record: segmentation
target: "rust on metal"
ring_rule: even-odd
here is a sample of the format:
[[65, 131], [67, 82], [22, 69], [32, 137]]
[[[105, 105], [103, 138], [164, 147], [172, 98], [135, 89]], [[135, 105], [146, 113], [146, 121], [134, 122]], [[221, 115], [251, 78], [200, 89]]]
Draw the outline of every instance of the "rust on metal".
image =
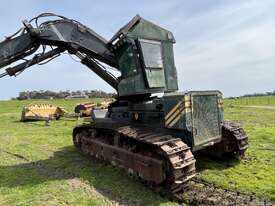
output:
[[83, 153], [114, 164], [122, 167], [130, 174], [140, 178], [144, 182], [151, 185], [162, 185], [167, 191], [167, 192], [175, 197], [184, 191], [187, 182], [195, 176], [195, 160], [189, 147], [180, 139], [164, 132], [156, 131], [152, 128], [142, 126], [128, 126], [104, 122], [104, 128], [102, 128], [102, 124], [96, 124], [87, 125], [84, 129], [82, 128], [76, 129], [74, 133], [74, 143]]

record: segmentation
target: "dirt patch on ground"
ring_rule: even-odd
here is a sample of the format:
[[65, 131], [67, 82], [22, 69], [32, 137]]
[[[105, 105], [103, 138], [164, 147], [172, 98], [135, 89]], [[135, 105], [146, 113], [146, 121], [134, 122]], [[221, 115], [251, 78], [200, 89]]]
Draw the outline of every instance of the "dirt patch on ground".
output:
[[38, 171], [42, 174], [52, 179], [65, 179], [70, 187], [72, 191], [77, 189], [83, 192], [90, 197], [92, 197], [100, 199], [104, 204], [104, 205], [113, 206], [141, 206], [142, 204], [138, 201], [132, 200], [114, 195], [111, 191], [108, 191], [95, 188], [87, 181], [81, 179], [78, 174], [75, 174], [71, 172], [65, 171], [64, 169], [60, 168], [52, 168], [46, 165], [39, 161], [35, 162], [34, 162], [23, 156], [19, 154], [14, 153], [4, 150], [0, 150], [1, 151], [14, 157], [19, 159], [23, 162], [28, 164], [25, 164], [26, 167], [30, 167]]
[[275, 110], [275, 106], [262, 106], [258, 105], [260, 106], [254, 105], [249, 105], [251, 106], [247, 105], [248, 106], [244, 105], [239, 105], [239, 107], [255, 108], [264, 109], [268, 109]]
[[119, 203], [120, 202], [111, 201], [107, 199], [99, 192], [93, 187], [89, 184], [89, 182], [82, 181], [82, 180], [78, 178], [75, 178], [67, 180], [68, 184], [69, 184], [71, 189], [74, 190], [79, 190], [83, 191], [87, 195], [90, 197], [95, 197], [101, 199], [104, 203], [104, 205], [112, 206], [113, 205], [118, 205], [116, 206], [124, 205]]
[[[85, 192], [88, 196], [93, 197], [99, 198], [103, 200], [104, 205], [113, 206], [131, 206], [129, 205], [137, 206], [142, 205], [139, 203], [134, 201], [126, 200], [128, 199], [123, 199], [119, 197], [114, 197], [116, 196], [112, 195], [112, 198], [108, 198], [107, 200], [106, 196], [106, 192], [101, 193], [96, 189], [87, 181], [82, 180], [78, 178], [75, 178], [67, 180], [68, 184], [71, 186], [72, 190], [76, 189], [80, 189], [80, 190]], [[110, 197], [111, 193], [107, 195]]]
[[188, 187], [184, 195], [184, 202], [191, 205], [202, 206], [200, 205], [209, 206], [217, 205], [222, 206], [233, 206], [237, 205], [244, 206], [270, 206], [275, 205], [275, 200], [271, 200], [257, 197], [256, 195], [252, 194], [241, 193], [236, 191], [230, 191], [215, 187], [198, 179], [193, 180], [188, 183]]

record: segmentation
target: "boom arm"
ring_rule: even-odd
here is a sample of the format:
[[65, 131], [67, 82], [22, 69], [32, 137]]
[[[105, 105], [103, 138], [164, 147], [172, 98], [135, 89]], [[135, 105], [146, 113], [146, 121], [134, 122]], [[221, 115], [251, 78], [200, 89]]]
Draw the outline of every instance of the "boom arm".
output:
[[[4, 41], [0, 43], [0, 69], [20, 60], [36, 52], [41, 45], [43, 47], [43, 51], [33, 56], [33, 58], [13, 67], [5, 68], [6, 72], [0, 74], [0, 78], [7, 75], [14, 76], [22, 72], [28, 67], [46, 60], [50, 60], [66, 50], [70, 53], [75, 55], [80, 58], [81, 62], [87, 66], [99, 76], [114, 88], [117, 89], [118, 79], [105, 69], [97, 60], [113, 67], [117, 68], [117, 64], [115, 56], [108, 47], [107, 41], [102, 37], [87, 27], [76, 21], [52, 14], [45, 13], [33, 18], [30, 22], [26, 21], [23, 21], [24, 26], [21, 30], [21, 34], [17, 35], [20, 31], [15, 34], [16, 36], [9, 37]], [[56, 16], [61, 18], [57, 20], [47, 21], [38, 26], [37, 22], [40, 17]], [[46, 46], [57, 47], [46, 53], [45, 49]], [[30, 23], [35, 20], [36, 28], [34, 28]]]

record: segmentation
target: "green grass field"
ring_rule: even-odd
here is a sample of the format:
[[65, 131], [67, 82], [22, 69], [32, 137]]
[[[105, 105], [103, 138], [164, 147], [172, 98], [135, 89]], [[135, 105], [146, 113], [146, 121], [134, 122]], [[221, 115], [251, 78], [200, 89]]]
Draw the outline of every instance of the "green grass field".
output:
[[[28, 101], [0, 101], [0, 173], [0, 205], [113, 205], [117, 203], [127, 205], [178, 205], [160, 197], [142, 184], [128, 177], [123, 170], [97, 162], [79, 154], [72, 144], [71, 137], [72, 129], [76, 124], [81, 124], [81, 120], [65, 119], [51, 122], [49, 127], [44, 126], [45, 122], [33, 122], [23, 123], [19, 122], [22, 107], [32, 103]], [[225, 107], [225, 119], [230, 120], [239, 120], [244, 126], [250, 138], [250, 147], [247, 152], [247, 158], [241, 162], [233, 161], [225, 162], [203, 158], [198, 159], [197, 163], [198, 171], [198, 176], [207, 182], [221, 188], [248, 193], [254, 193], [260, 197], [275, 199], [275, 111], [262, 109], [233, 107]], [[50, 102], [55, 105], [64, 106], [68, 111], [72, 111], [74, 106], [80, 100], [58, 100]]]
[[260, 97], [243, 97], [236, 99], [228, 99], [224, 102], [228, 105], [245, 105], [262, 106], [260, 105], [269, 106], [275, 106], [275, 96], [264, 96]]

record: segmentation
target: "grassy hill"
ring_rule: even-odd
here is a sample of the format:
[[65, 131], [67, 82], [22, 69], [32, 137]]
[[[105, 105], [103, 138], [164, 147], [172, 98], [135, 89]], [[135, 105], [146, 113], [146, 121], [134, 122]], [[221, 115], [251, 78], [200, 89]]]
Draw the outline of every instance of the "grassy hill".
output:
[[[100, 163], [80, 154], [72, 145], [71, 137], [72, 129], [76, 124], [81, 124], [81, 120], [65, 119], [51, 122], [47, 128], [44, 122], [31, 122], [25, 123], [19, 122], [22, 107], [29, 105], [32, 101], [0, 101], [0, 205], [159, 205], [164, 206], [178, 205], [160, 196], [139, 182], [127, 176], [125, 172], [118, 168]], [[250, 138], [250, 147], [247, 152], [247, 157], [243, 162], [233, 161], [226, 162], [205, 158], [199, 158], [197, 162], [198, 172], [198, 178], [209, 184], [219, 188], [246, 193], [275, 200], [275, 111], [262, 109], [231, 107], [225, 108], [225, 119], [230, 120], [238, 120], [243, 124]], [[68, 111], [72, 111], [75, 104], [82, 101], [75, 99], [71, 100], [51, 100], [52, 104], [65, 107]]]

